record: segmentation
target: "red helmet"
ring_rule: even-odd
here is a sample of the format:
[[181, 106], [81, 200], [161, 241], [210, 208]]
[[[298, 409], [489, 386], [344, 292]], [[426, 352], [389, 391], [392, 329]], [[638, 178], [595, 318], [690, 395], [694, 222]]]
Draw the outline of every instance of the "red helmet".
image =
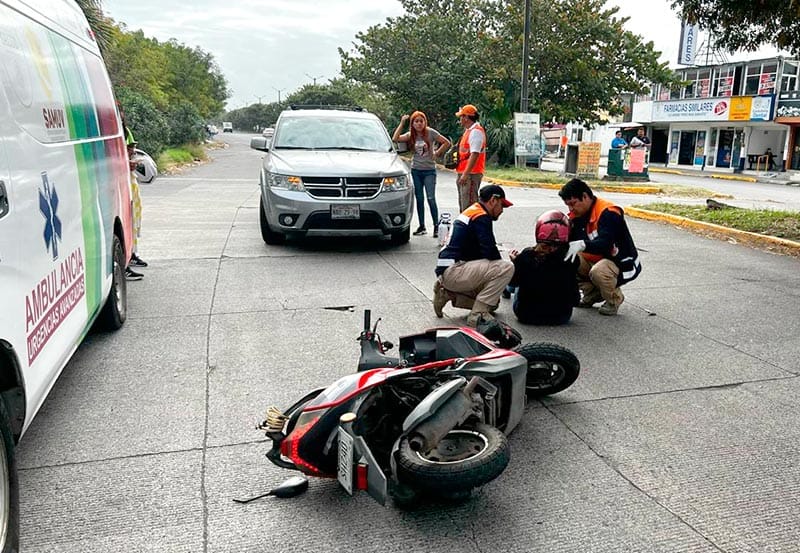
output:
[[569, 241], [569, 219], [567, 215], [561, 211], [557, 210], [553, 210], [543, 213], [537, 220], [535, 228], [535, 234], [537, 243], [565, 244]]

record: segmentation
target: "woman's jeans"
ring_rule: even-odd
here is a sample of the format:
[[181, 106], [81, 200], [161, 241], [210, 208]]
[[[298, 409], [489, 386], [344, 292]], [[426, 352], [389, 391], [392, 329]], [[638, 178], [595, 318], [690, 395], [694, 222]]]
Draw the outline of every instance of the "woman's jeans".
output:
[[424, 200], [426, 197], [433, 220], [433, 228], [435, 229], [438, 222], [438, 210], [435, 197], [436, 179], [436, 169], [425, 170], [413, 169], [411, 171], [413, 180], [417, 211], [420, 227], [425, 227], [425, 211]]

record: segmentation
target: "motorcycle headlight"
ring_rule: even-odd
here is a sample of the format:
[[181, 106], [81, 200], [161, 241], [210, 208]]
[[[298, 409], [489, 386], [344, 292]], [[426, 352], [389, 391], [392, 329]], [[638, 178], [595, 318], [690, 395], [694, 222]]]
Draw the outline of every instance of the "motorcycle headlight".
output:
[[278, 188], [293, 191], [304, 191], [304, 187], [302, 180], [299, 176], [286, 175], [271, 173], [267, 173], [266, 176], [267, 186], [274, 188]]
[[407, 190], [410, 185], [410, 177], [407, 175], [398, 175], [400, 176], [385, 177], [383, 180], [383, 191], [400, 191]]

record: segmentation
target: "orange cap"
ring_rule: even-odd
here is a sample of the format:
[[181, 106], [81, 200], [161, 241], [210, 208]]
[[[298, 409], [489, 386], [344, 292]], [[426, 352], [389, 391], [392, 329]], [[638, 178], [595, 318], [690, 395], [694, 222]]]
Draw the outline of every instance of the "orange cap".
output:
[[465, 115], [473, 116], [478, 114], [478, 110], [474, 105], [469, 104], [462, 106], [459, 110], [455, 115], [458, 117]]

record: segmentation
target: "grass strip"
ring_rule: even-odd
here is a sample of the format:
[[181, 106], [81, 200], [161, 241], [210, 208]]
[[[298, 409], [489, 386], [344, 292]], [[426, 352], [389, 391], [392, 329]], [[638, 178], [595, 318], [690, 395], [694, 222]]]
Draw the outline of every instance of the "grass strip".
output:
[[800, 213], [789, 211], [741, 208], [730, 206], [719, 209], [709, 209], [705, 206], [699, 205], [687, 205], [667, 203], [654, 203], [633, 206], [639, 208], [684, 217], [688, 219], [715, 224], [729, 228], [796, 241], [800, 242]]

